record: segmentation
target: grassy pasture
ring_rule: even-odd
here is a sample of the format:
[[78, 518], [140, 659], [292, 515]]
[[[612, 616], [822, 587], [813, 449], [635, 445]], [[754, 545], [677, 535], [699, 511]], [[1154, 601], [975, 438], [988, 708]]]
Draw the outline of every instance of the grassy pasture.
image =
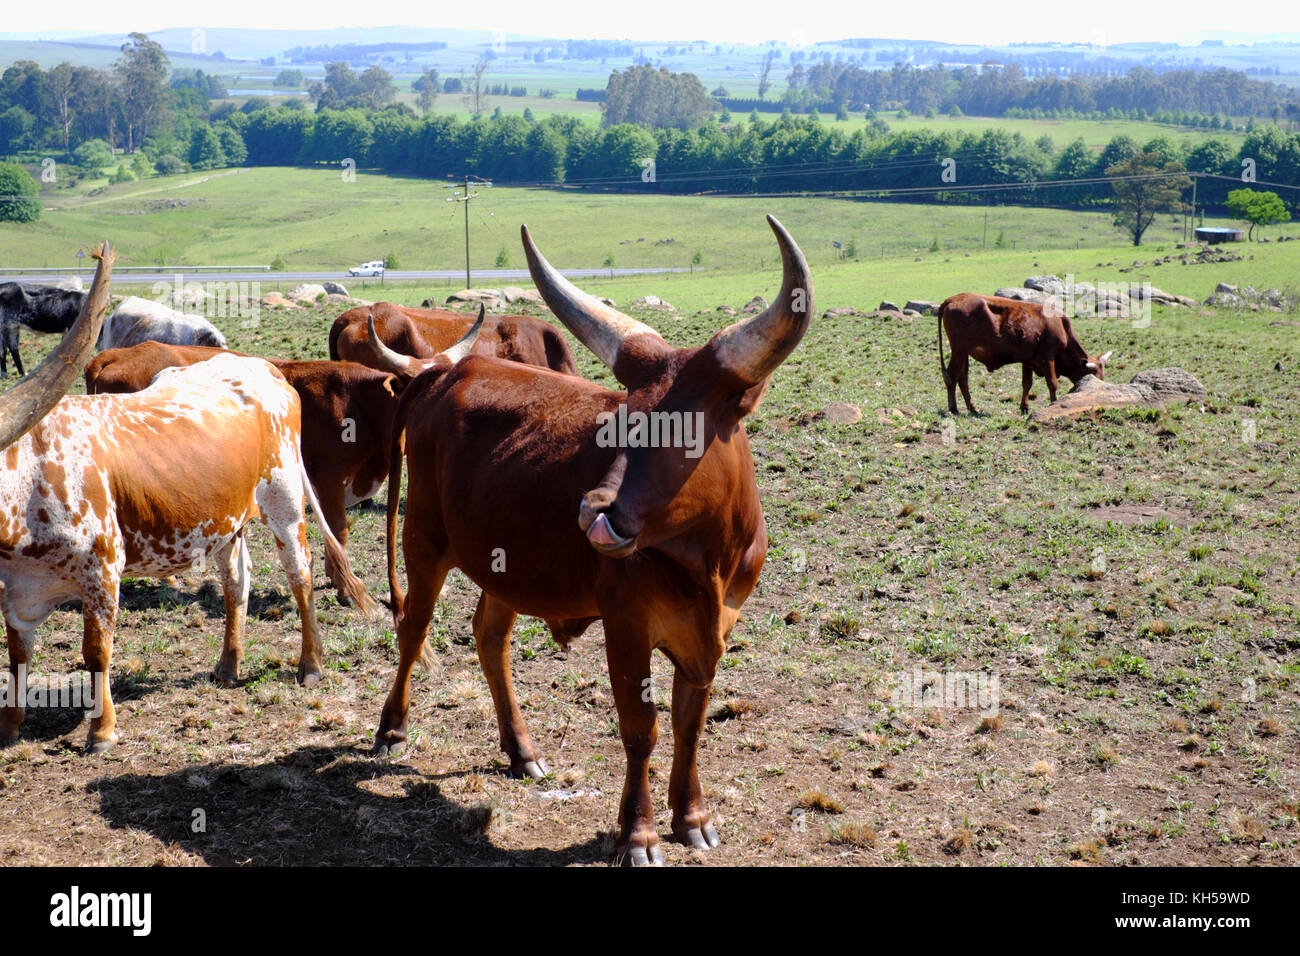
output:
[[[1299, 550], [1295, 315], [1158, 310], [1150, 329], [1101, 319], [1077, 323], [1085, 344], [1116, 350], [1109, 376], [1125, 382], [1136, 370], [1176, 363], [1195, 372], [1211, 391], [1206, 402], [1159, 411], [1114, 411], [1052, 427], [1031, 426], [1015, 411], [1020, 378], [1014, 369], [971, 375], [985, 417], [946, 419], [931, 320], [821, 319], [824, 308], [1018, 283], [1033, 267], [1023, 251], [815, 266], [818, 316], [748, 425], [771, 541], [767, 564], [722, 660], [701, 751], [701, 779], [725, 842], [707, 856], [668, 846], [670, 864], [1300, 864]], [[307, 692], [293, 685], [297, 619], [264, 528], [252, 526], [253, 584], [245, 681], [228, 690], [205, 679], [220, 647], [222, 604], [216, 577], [193, 574], [176, 590], [140, 581], [125, 586], [112, 674], [123, 743], [102, 759], [80, 755], [86, 726], [73, 711], [30, 711], [20, 744], [0, 752], [0, 858], [10, 863], [598, 863], [607, 861], [624, 766], [598, 625], [563, 654], [535, 619], [515, 625], [515, 672], [522, 709], [556, 776], [536, 786], [505, 778], [490, 699], [475, 658], [469, 622], [477, 592], [454, 573], [431, 630], [439, 666], [415, 677], [411, 743], [401, 759], [379, 764], [365, 756], [397, 661], [390, 621], [363, 622], [317, 585], [329, 677]], [[620, 300], [655, 291], [685, 312], [638, 314], [678, 345], [700, 344], [728, 319], [705, 309], [776, 291], [771, 260], [728, 271], [591, 283]], [[266, 311], [258, 328], [225, 325], [232, 348], [273, 356], [323, 357], [333, 310]], [[1155, 283], [1200, 296], [1220, 280], [1268, 286], [1295, 269], [1295, 245], [1259, 246], [1254, 260], [1182, 269], [1188, 281]], [[921, 705], [897, 691], [919, 667], [924, 681], [995, 674], [1001, 691], [998, 712]], [[63, 674], [79, 666], [80, 615], [69, 605], [39, 629], [35, 668]], [[371, 590], [384, 594], [382, 513], [355, 508], [349, 553]], [[772, 253], [756, 205], [732, 219], [738, 262]], [[665, 709], [652, 780], [664, 835], [672, 731]], [[842, 427], [814, 417], [834, 400], [859, 404], [864, 420]], [[778, 210], [818, 259], [816, 215]], [[587, 240], [556, 223], [543, 247], [579, 257]], [[1041, 252], [1041, 272], [1086, 265], [1096, 252]], [[655, 235], [650, 209], [622, 199], [627, 230]], [[684, 211], [672, 234], [714, 250], [690, 229], [704, 221]], [[582, 374], [611, 384], [611, 375], [577, 347]], [[655, 661], [656, 684], [670, 687], [670, 665]], [[207, 833], [191, 831], [193, 809], [206, 811]], [[137, 217], [109, 236], [130, 243]], [[52, 342], [25, 346], [33, 363]], [[270, 231], [288, 228], [259, 207]]]
[[[975, 375], [975, 393], [990, 417], [957, 420], [954, 443], [945, 445], [932, 321], [817, 320], [749, 425], [773, 543], [768, 566], [723, 662], [701, 760], [706, 791], [726, 824], [717, 862], [1296, 862], [1296, 580], [1293, 392], [1294, 317], [1159, 310], [1150, 330], [1101, 320], [1079, 324], [1091, 348], [1116, 348], [1112, 377], [1168, 363], [1192, 368], [1212, 391], [1205, 406], [1105, 416], [1036, 430], [1015, 414], [1016, 374]], [[302, 692], [292, 685], [295, 615], [259, 525], [247, 681], [231, 691], [204, 682], [220, 640], [221, 602], [213, 579], [191, 578], [178, 592], [134, 582], [125, 589], [115, 672], [125, 744], [100, 762], [75, 754], [85, 729], [70, 712], [32, 714], [23, 744], [0, 754], [0, 779], [15, 799], [0, 849], [14, 862], [293, 862], [337, 853], [337, 862], [449, 861], [590, 862], [604, 860], [623, 767], [597, 628], [562, 655], [535, 620], [517, 625], [517, 672], [525, 713], [558, 778], [537, 788], [501, 777], [490, 703], [468, 643], [474, 592], [456, 577], [433, 628], [442, 669], [418, 677], [411, 752], [396, 764], [374, 765], [362, 756], [392, 673], [394, 640], [382, 622], [364, 625], [320, 591], [331, 676], [323, 688]], [[1171, 250], [1182, 229], [1165, 221], [1141, 251], [1118, 244], [1104, 216], [1008, 208], [990, 210], [990, 242], [1004, 227], [1017, 249], [979, 249], [984, 210], [823, 200], [675, 200], [496, 189], [481, 206], [506, 222], [475, 225], [476, 268], [487, 267], [502, 244], [518, 266], [516, 224], [526, 220], [557, 264], [680, 265], [703, 249], [703, 272], [587, 282], [620, 302], [654, 291], [684, 311], [642, 315], [678, 345], [701, 343], [727, 318], [694, 312], [774, 292], [773, 247], [760, 216], [772, 210], [794, 231], [815, 265], [819, 309], [1014, 285], [1033, 272], [1069, 272], [1087, 281], [1140, 279], [1202, 299], [1219, 280], [1273, 288], [1292, 284], [1299, 249], [1290, 243], [1232, 247], [1252, 258], [1212, 266], [1123, 268]], [[361, 176], [347, 185], [329, 171], [255, 170], [235, 175], [152, 180], [61, 203], [33, 228], [0, 232], [5, 265], [108, 234], [128, 261], [249, 262], [281, 252], [293, 268], [346, 264], [396, 249], [407, 267], [459, 265], [460, 220], [436, 223], [422, 203], [442, 203], [436, 183]], [[996, 721], [967, 709], [894, 705], [899, 674], [923, 670], [997, 673], [1004, 698]], [[259, 329], [226, 328], [234, 348], [272, 356], [323, 357], [331, 311], [267, 312]], [[40, 630], [38, 666], [57, 673], [76, 667], [80, 620], [65, 608]], [[358, 508], [350, 550], [369, 585], [382, 594], [382, 516]], [[414, 302], [438, 288], [349, 282], [354, 295]], [[867, 416], [853, 427], [810, 420], [828, 401], [855, 401]], [[671, 735], [665, 724], [655, 786], [661, 809]], [[202, 836], [187, 827], [194, 806], [221, 822]], [[831, 238], [857, 242], [859, 262], [834, 260]], [[27, 336], [23, 349], [32, 363], [53, 343]], [[559, 787], [584, 794], [558, 803], [536, 795]], [[579, 348], [584, 374], [611, 381]], [[179, 197], [191, 204], [164, 210], [148, 203]]]
[[[950, 269], [932, 270], [938, 259], [1027, 258], [1042, 250], [1084, 250], [1078, 261], [1147, 260], [1183, 237], [1182, 217], [1162, 216], [1151, 229], [1142, 250], [1128, 250], [1106, 213], [1004, 206], [916, 205], [845, 200], [826, 197], [738, 198], [620, 194], [497, 187], [471, 206], [471, 259], [474, 269], [491, 268], [503, 247], [513, 268], [524, 267], [516, 229], [526, 221], [558, 265], [569, 267], [597, 267], [611, 254], [617, 266], [688, 266], [698, 250], [706, 269], [760, 271], [773, 252], [761, 216], [771, 211], [795, 231], [811, 261], [821, 266], [838, 262], [832, 241], [855, 244], [864, 276], [879, 275], [878, 256], [893, 270], [921, 256], [918, 272], [946, 276]], [[291, 270], [340, 269], [396, 252], [404, 269], [462, 268], [464, 261], [464, 212], [439, 181], [358, 172], [349, 183], [338, 170], [258, 167], [161, 177], [112, 186], [90, 182], [45, 191], [43, 218], [32, 224], [0, 223], [0, 266], [72, 267], [76, 250], [96, 235], [114, 238], [122, 266], [267, 265], [279, 254]], [[1270, 237], [1296, 230], [1289, 224], [1263, 230]], [[1008, 248], [994, 248], [1001, 233]], [[941, 252], [928, 252], [937, 239]]]

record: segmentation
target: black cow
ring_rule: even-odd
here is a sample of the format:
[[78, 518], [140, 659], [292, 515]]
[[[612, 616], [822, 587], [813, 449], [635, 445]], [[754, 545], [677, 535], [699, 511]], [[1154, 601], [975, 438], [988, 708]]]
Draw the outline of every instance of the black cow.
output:
[[19, 352], [19, 325], [24, 325], [35, 331], [50, 334], [63, 334], [74, 324], [86, 299], [86, 293], [43, 286], [26, 287], [14, 282], [0, 283], [0, 378], [7, 377], [7, 360], [11, 355], [19, 376], [25, 375]]

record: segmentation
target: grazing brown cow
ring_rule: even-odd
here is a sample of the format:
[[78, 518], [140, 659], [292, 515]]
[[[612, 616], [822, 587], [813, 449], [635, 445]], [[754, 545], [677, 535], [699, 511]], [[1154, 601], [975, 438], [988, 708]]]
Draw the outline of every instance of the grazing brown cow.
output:
[[[1074, 332], [1069, 318], [1058, 308], [1006, 298], [970, 293], [962, 293], [947, 298], [938, 309], [939, 355], [951, 413], [957, 415], [955, 389], [959, 384], [969, 413], [978, 413], [971, 399], [968, 381], [969, 358], [980, 360], [991, 372], [1013, 362], [1023, 364], [1021, 412], [1028, 413], [1028, 399], [1034, 372], [1046, 378], [1052, 402], [1057, 398], [1057, 376], [1062, 375], [1074, 382], [1089, 374], [1104, 378], [1104, 363], [1112, 353], [1093, 358], [1086, 352]], [[952, 351], [951, 361], [945, 366], [943, 354], [943, 337], [946, 332]]]
[[313, 605], [304, 496], [317, 513], [326, 548], [349, 583], [350, 598], [364, 608], [374, 606], [323, 520], [301, 458], [299, 397], [273, 366], [263, 360], [224, 354], [189, 367], [164, 370], [147, 389], [133, 395], [67, 396], [27, 434], [0, 454], [0, 498], [12, 508], [0, 516], [0, 581], [4, 586], [6, 631], [16, 692], [0, 708], [0, 742], [15, 739], [23, 717], [24, 683], [38, 625], [62, 602], [80, 597], [84, 622], [83, 653], [96, 698], [87, 747], [95, 753], [117, 742], [108, 676], [122, 576], [164, 577], [213, 560], [221, 573], [225, 599], [225, 642], [213, 675], [220, 681], [237, 681], [244, 652], [243, 634], [250, 580], [244, 525], [260, 515], [268, 524], [300, 613], [302, 638], [298, 680], [309, 685], [322, 677], [321, 643]]
[[90, 253], [99, 262], [90, 292], [83, 301], [79, 315], [60, 343], [28, 377], [0, 396], [0, 451], [5, 449], [20, 438], [52, 409], [64, 395], [93, 350], [100, 333], [109, 294], [109, 278], [115, 257], [106, 242]]
[[[465, 336], [475, 321], [469, 316], [450, 311], [405, 307], [381, 301], [373, 306], [362, 306], [344, 312], [335, 321], [329, 333], [329, 356], [371, 365], [374, 354], [368, 341], [367, 319], [373, 316], [377, 332], [383, 344], [399, 353], [429, 360]], [[542, 319], [524, 315], [488, 316], [474, 350], [475, 354], [492, 356], [576, 375], [577, 369], [567, 342], [561, 332]]]
[[[462, 340], [430, 360], [410, 360], [414, 366], [397, 369], [398, 375], [371, 367], [386, 359], [372, 359], [370, 366], [344, 361], [303, 361], [268, 359], [297, 391], [302, 407], [302, 452], [308, 475], [317, 492], [324, 520], [343, 546], [348, 540], [346, 509], [377, 494], [388, 474], [391, 427], [399, 394], [406, 382], [431, 362], [453, 364], [470, 350], [483, 323], [483, 312]], [[189, 366], [228, 352], [216, 348], [145, 342], [136, 346], [99, 353], [85, 368], [87, 394], [128, 393], [145, 389], [164, 368]], [[347, 582], [327, 550], [324, 571], [337, 590], [341, 603], [348, 603]]]
[[[650, 655], [660, 649], [676, 666], [671, 699], [674, 751], [668, 787], [674, 837], [701, 850], [719, 842], [700, 788], [695, 760], [711, 685], [730, 632], [763, 566], [768, 540], [742, 417], [758, 406], [772, 373], [801, 340], [813, 311], [811, 277], [803, 256], [782, 225], [769, 216], [783, 259], [783, 285], [772, 306], [721, 331], [700, 348], [673, 349], [658, 333], [573, 287], [536, 250], [525, 227], [523, 241], [534, 281], [554, 314], [611, 369], [628, 391], [611, 391], [580, 378], [473, 354], [448, 371], [421, 374], [403, 393], [394, 427], [388, 502], [388, 562], [401, 659], [377, 732], [376, 751], [385, 754], [408, 736], [409, 680], [446, 574], [458, 567], [483, 590], [473, 620], [477, 651], [494, 699], [502, 745], [513, 773], [540, 778], [547, 771], [526, 729], [510, 676], [509, 634], [517, 613], [542, 617], [562, 646], [603, 619], [609, 675], [628, 763], [619, 816], [618, 853], [633, 864], [662, 863], [647, 773], [658, 732]], [[403, 457], [410, 468], [402, 542], [410, 591], [404, 599], [396, 570], [397, 515]]]

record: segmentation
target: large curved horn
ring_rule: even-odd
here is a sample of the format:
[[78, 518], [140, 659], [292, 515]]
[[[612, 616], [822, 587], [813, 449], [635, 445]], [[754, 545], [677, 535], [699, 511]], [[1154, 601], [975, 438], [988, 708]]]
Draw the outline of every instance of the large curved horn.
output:
[[424, 369], [417, 359], [397, 352], [384, 344], [377, 334], [373, 314], [367, 314], [367, 327], [368, 343], [374, 365], [379, 370], [406, 377], [414, 377]]
[[716, 335], [711, 344], [721, 364], [750, 384], [758, 384], [775, 370], [797, 345], [805, 333], [813, 311], [813, 293], [811, 275], [803, 254], [779, 221], [769, 214], [767, 220], [777, 239], [783, 262], [783, 282], [779, 293], [771, 305], [760, 314], [733, 324]]
[[551, 266], [535, 247], [527, 226], [522, 225], [521, 237], [533, 281], [549, 308], [572, 333], [612, 371], [621, 343], [634, 336], [648, 334], [667, 348], [661, 336], [652, 328], [605, 304], [595, 297], [578, 289]]
[[[479, 316], [473, 325], [460, 340], [438, 354], [449, 364], [454, 364], [471, 353], [484, 323], [486, 314], [485, 305], [481, 303]], [[433, 364], [427, 362], [423, 364], [426, 369]]]
[[98, 260], [94, 280], [76, 321], [55, 350], [43, 360], [39, 366], [15, 386], [0, 397], [0, 450], [19, 438], [44, 417], [65, 394], [73, 381], [84, 369], [98, 338], [109, 295], [109, 280], [115, 256], [108, 244], [104, 242], [90, 254]]

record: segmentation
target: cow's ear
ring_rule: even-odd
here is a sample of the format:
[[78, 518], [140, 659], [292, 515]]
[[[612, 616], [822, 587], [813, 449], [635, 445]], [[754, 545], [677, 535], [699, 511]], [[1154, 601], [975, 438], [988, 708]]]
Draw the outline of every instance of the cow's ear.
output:
[[744, 418], [759, 407], [764, 397], [770, 380], [770, 375], [759, 383], [731, 397], [730, 402], [738, 419]]
[[385, 377], [382, 384], [383, 388], [390, 394], [395, 397], [399, 395], [405, 387], [408, 380], [390, 374]]

